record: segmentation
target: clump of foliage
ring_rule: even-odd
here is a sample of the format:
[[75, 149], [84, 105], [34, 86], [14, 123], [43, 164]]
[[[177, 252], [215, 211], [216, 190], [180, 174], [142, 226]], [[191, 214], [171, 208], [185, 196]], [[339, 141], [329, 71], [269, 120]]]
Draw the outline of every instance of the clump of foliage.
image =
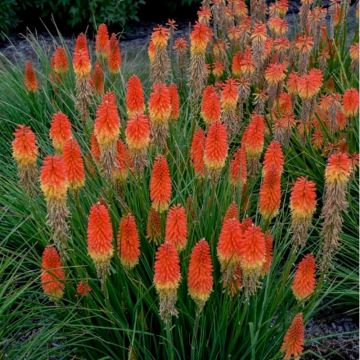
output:
[[176, 22], [154, 28], [145, 62], [138, 53], [129, 60], [122, 53], [115, 33], [110, 35], [105, 24], [99, 25], [94, 49], [89, 49], [85, 33], [78, 34], [72, 54], [61, 42], [51, 54], [30, 36], [39, 64], [27, 61], [24, 68], [3, 58], [4, 65], [0, 71], [0, 114], [2, 120], [1, 203], [4, 212], [0, 226], [2, 254], [0, 273], [3, 284], [0, 309], [9, 325], [1, 331], [5, 356], [16, 358], [32, 356], [40, 359], [78, 355], [86, 358], [209, 359], [228, 357], [243, 359], [286, 359], [312, 353], [306, 345], [319, 340], [304, 338], [308, 320], [331, 306], [354, 308], [357, 304], [358, 218], [358, 76], [350, 70], [358, 66], [356, 37], [349, 50], [343, 45], [347, 4], [332, 4], [330, 30], [326, 29], [324, 9], [305, 3], [299, 13], [299, 34], [291, 41], [287, 39], [286, 2], [281, 0], [269, 6], [270, 19], [265, 19], [266, 2], [251, 2], [249, 15], [244, 1], [218, 2], [201, 8], [189, 39], [176, 37]]

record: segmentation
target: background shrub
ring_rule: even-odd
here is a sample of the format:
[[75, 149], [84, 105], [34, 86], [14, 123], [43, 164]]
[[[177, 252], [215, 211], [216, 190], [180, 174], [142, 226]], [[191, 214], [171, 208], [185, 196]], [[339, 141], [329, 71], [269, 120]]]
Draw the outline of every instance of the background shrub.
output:
[[39, 25], [39, 19], [47, 23], [54, 17], [56, 24], [60, 26], [60, 31], [67, 32], [81, 28], [84, 29], [89, 23], [91, 27], [96, 28], [98, 24], [104, 22], [111, 26], [116, 24], [119, 27], [124, 27], [130, 21], [138, 21], [138, 16], [139, 6], [146, 2], [143, 0], [56, 0], [49, 1], [41, 0], [30, 1], [4, 0], [0, 2], [0, 37], [3, 39], [13, 31], [18, 28], [21, 30], [23, 24], [29, 27]]

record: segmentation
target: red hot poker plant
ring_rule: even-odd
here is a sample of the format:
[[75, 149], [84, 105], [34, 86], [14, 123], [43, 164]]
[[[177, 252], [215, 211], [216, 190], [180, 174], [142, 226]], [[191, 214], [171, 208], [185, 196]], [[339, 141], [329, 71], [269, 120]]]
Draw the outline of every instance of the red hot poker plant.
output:
[[18, 166], [18, 170], [19, 182], [23, 189], [30, 194], [32, 194], [36, 191], [37, 173], [37, 167], [36, 163], [38, 154], [38, 148], [36, 142], [36, 137], [30, 127], [23, 125], [18, 125], [14, 133], [14, 139], [12, 143], [12, 154]]
[[88, 220], [87, 231], [87, 247], [88, 253], [94, 262], [97, 272], [98, 277], [100, 278], [103, 286], [104, 286], [107, 274], [110, 268], [110, 262], [113, 255], [113, 232], [109, 212], [106, 206], [99, 203], [100, 204], [95, 204], [91, 207]]
[[188, 272], [188, 285], [189, 293], [192, 299], [196, 302], [198, 306], [200, 311], [201, 311], [206, 302], [209, 298], [213, 287], [213, 278], [212, 273], [213, 269], [210, 251], [210, 247], [204, 238], [195, 245], [191, 253], [190, 258]]
[[177, 300], [177, 290], [179, 286], [181, 277], [179, 259], [178, 254], [173, 244], [167, 242], [161, 245], [156, 252], [154, 268], [154, 281], [155, 287], [160, 299], [160, 316], [164, 321], [168, 321], [171, 316], [177, 316], [178, 312], [175, 307], [175, 304]]
[[132, 214], [128, 214], [123, 216], [120, 222], [118, 236], [118, 252], [121, 262], [124, 267], [128, 269], [132, 269], [138, 263], [140, 255], [140, 243], [137, 226], [135, 220], [134, 216]]
[[69, 233], [68, 225], [66, 219], [69, 214], [66, 202], [67, 201], [68, 181], [66, 173], [66, 168], [64, 160], [62, 156], [56, 155], [54, 156], [46, 156], [41, 167], [40, 182], [40, 186], [46, 201], [47, 207], [47, 223], [51, 229], [53, 238], [56, 245], [62, 256], [65, 255]]
[[65, 275], [61, 260], [59, 254], [54, 246], [49, 246], [44, 249], [42, 257], [41, 272], [41, 283], [44, 293], [48, 296], [50, 300], [55, 301], [59, 301], [63, 296], [65, 285]]
[[159, 155], [155, 160], [153, 167], [152, 174], [150, 180], [150, 198], [152, 202], [152, 207], [160, 213], [168, 209], [171, 196], [171, 180], [169, 168], [165, 156]]

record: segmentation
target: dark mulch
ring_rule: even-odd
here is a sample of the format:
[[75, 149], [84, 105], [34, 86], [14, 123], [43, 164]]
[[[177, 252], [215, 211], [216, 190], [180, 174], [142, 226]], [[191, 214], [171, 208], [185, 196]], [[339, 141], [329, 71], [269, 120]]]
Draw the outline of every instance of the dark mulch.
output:
[[322, 314], [323, 317], [311, 320], [306, 324], [305, 337], [309, 343], [309, 344], [305, 346], [305, 350], [310, 350], [317, 355], [309, 354], [304, 358], [308, 360], [313, 359], [325, 358], [331, 360], [337, 360], [341, 359], [348, 360], [355, 360], [359, 359], [359, 324], [350, 316], [336, 314], [330, 315]]

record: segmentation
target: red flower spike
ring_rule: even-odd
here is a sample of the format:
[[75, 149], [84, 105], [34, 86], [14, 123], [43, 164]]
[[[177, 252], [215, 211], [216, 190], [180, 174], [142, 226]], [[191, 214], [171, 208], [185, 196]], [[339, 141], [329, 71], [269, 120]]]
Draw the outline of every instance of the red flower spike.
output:
[[135, 115], [139, 115], [143, 113], [145, 109], [144, 94], [142, 85], [140, 80], [135, 74], [129, 78], [127, 85], [126, 101], [127, 112], [130, 118]]
[[156, 253], [154, 268], [154, 280], [155, 288], [159, 291], [163, 291], [177, 289], [179, 285], [181, 276], [180, 271], [179, 257], [177, 252], [174, 246], [170, 243], [163, 243], [158, 249]]
[[15, 160], [20, 166], [35, 165], [38, 154], [38, 148], [36, 144], [36, 138], [33, 132], [30, 127], [23, 125], [18, 125], [14, 133], [14, 139], [12, 143], [12, 153]]
[[150, 181], [150, 196], [152, 203], [152, 207], [159, 212], [163, 212], [168, 208], [171, 197], [171, 180], [169, 168], [165, 156], [159, 155], [155, 160]]
[[203, 96], [201, 106], [201, 115], [204, 120], [206, 124], [211, 124], [211, 123], [216, 121], [220, 121], [221, 115], [221, 108], [220, 99], [215, 90], [214, 86], [210, 85], [205, 88], [203, 92]]
[[187, 216], [184, 208], [180, 205], [175, 205], [170, 208], [167, 217], [166, 222], [165, 237], [165, 241], [173, 244], [179, 252], [183, 250], [186, 246], [187, 238]]
[[42, 257], [41, 272], [41, 283], [44, 293], [51, 299], [49, 300], [57, 301], [61, 299], [63, 295], [65, 286], [65, 275], [61, 260], [55, 246], [49, 246], [44, 249]]
[[25, 65], [24, 82], [27, 91], [32, 92], [36, 92], [38, 89], [38, 82], [36, 74], [34, 70], [33, 65], [31, 61], [27, 61]]
[[108, 29], [106, 24], [103, 23], [99, 25], [97, 30], [95, 46], [96, 54], [99, 58], [107, 58], [109, 54], [110, 49], [109, 38]]
[[140, 242], [137, 228], [134, 216], [131, 214], [123, 216], [120, 222], [118, 236], [118, 251], [121, 262], [125, 268], [131, 269], [138, 263], [140, 255]]
[[245, 271], [260, 271], [262, 268], [266, 260], [266, 250], [265, 237], [262, 232], [260, 227], [252, 225], [253, 226], [248, 226], [248, 224], [242, 226], [243, 231], [244, 231], [238, 246], [238, 251], [240, 256], [240, 260], [241, 268]]
[[69, 118], [65, 114], [61, 112], [56, 112], [52, 117], [50, 128], [50, 137], [52, 141], [55, 150], [60, 153], [63, 151], [63, 147], [66, 141], [72, 138], [71, 125]]
[[150, 122], [148, 116], [141, 114], [137, 114], [139, 115], [135, 115], [128, 119], [125, 133], [126, 137], [126, 140], [130, 150], [137, 151], [141, 151], [145, 150], [149, 146], [150, 140]]
[[120, 130], [120, 118], [118, 113], [115, 94], [112, 92], [108, 92], [103, 96], [101, 104], [98, 107], [96, 113], [96, 117], [94, 125], [94, 134], [100, 147], [100, 149], [109, 145], [115, 142], [119, 136]]
[[84, 165], [83, 161], [80, 147], [78, 143], [75, 139], [69, 139], [65, 144], [63, 150], [63, 155], [69, 187], [74, 190], [78, 190], [80, 188], [84, 186], [85, 180], [85, 176]]
[[352, 88], [354, 89], [348, 89], [344, 92], [343, 99], [343, 107], [344, 113], [346, 117], [355, 117], [358, 112], [359, 108], [359, 93], [356, 89]]
[[212, 271], [213, 269], [210, 251], [210, 247], [204, 238], [195, 245], [191, 253], [190, 258], [188, 272], [188, 285], [189, 293], [192, 299], [201, 306], [207, 301], [211, 293], [213, 286], [213, 280]]
[[204, 131], [200, 128], [197, 128], [194, 133], [190, 151], [190, 155], [192, 163], [194, 168], [195, 174], [201, 177], [203, 177], [205, 173], [204, 153], [205, 147], [205, 135]]
[[211, 124], [209, 128], [205, 143], [204, 160], [206, 167], [212, 170], [220, 170], [225, 164], [226, 159], [228, 152], [227, 133], [225, 125], [217, 121]]
[[283, 358], [286, 360], [290, 360], [293, 355], [295, 359], [300, 359], [300, 355], [301, 355], [303, 351], [304, 341], [304, 328], [303, 317], [302, 313], [298, 313], [294, 318], [284, 337], [284, 341], [281, 348], [281, 352], [285, 353]]
[[306, 254], [300, 262], [297, 267], [295, 274], [294, 280], [292, 286], [292, 290], [294, 295], [298, 301], [304, 300], [304, 299], [309, 297], [313, 293], [315, 289], [315, 274], [316, 268], [315, 259], [312, 254]]
[[80, 33], [76, 40], [73, 57], [73, 65], [75, 74], [77, 78], [84, 78], [89, 76], [91, 71], [91, 64], [89, 54], [86, 37], [84, 33]]
[[283, 172], [284, 158], [282, 150], [280, 143], [276, 141], [272, 141], [269, 145], [265, 153], [264, 160], [263, 165], [264, 163], [263, 172], [265, 177], [267, 173], [273, 166], [280, 175]]
[[119, 43], [114, 33], [112, 33], [109, 44], [109, 55], [107, 59], [108, 61], [108, 68], [111, 74], [117, 74], [120, 70], [122, 62]]
[[88, 252], [90, 256], [93, 260], [95, 264], [101, 264], [109, 262], [113, 254], [113, 233], [112, 226], [109, 213], [107, 207], [103, 204], [95, 204], [91, 207], [88, 220], [87, 233], [87, 246]]
[[180, 100], [178, 92], [177, 85], [172, 83], [168, 86], [170, 99], [171, 107], [170, 120], [172, 120], [174, 121], [178, 120], [180, 113]]
[[43, 164], [41, 168], [40, 183], [41, 189], [47, 201], [56, 200], [61, 201], [65, 201], [68, 188], [68, 183], [66, 175], [66, 169], [63, 157], [56, 155], [54, 156], [48, 156], [44, 158]]
[[51, 66], [53, 70], [56, 74], [62, 74], [66, 73], [69, 69], [69, 65], [67, 56], [66, 51], [63, 47], [60, 47], [56, 48], [52, 56], [51, 61]]

